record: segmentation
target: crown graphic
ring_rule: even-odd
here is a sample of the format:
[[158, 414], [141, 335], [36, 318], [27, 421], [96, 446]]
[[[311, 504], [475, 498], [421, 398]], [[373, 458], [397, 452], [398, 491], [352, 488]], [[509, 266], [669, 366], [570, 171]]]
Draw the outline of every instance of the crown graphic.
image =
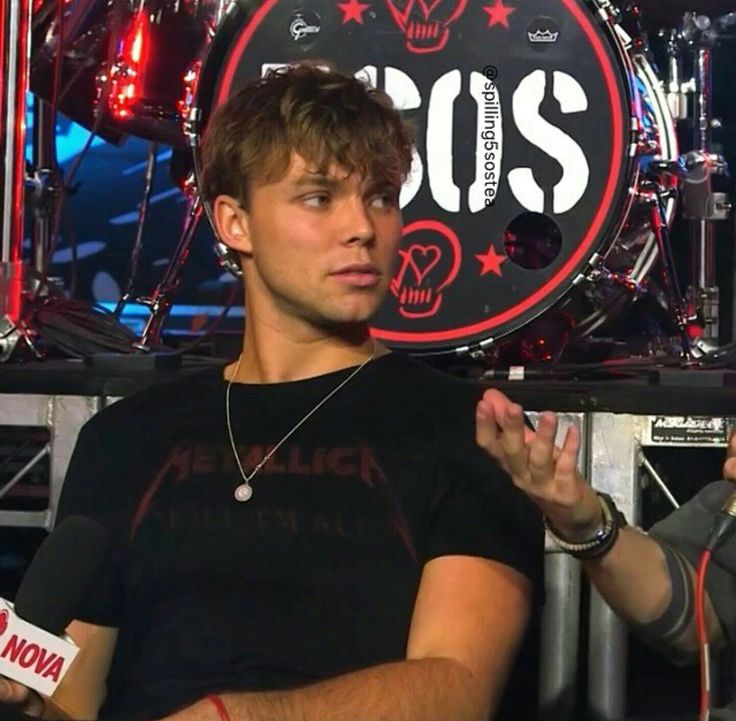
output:
[[550, 30], [537, 30], [535, 33], [527, 32], [529, 41], [533, 43], [553, 43], [557, 41], [560, 32], [553, 32]]

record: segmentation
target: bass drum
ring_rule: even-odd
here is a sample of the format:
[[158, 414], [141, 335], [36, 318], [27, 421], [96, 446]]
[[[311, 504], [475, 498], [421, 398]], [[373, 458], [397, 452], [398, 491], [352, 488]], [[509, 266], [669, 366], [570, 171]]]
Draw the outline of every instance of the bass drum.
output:
[[[567, 321], [560, 337], [570, 337], [578, 326], [588, 332], [608, 317], [608, 306], [639, 289], [656, 257], [656, 245], [640, 195], [643, 164], [656, 157], [676, 158], [675, 134], [657, 81], [646, 59], [631, 52], [612, 6], [604, 0], [536, 0], [527, 4], [514, 0], [381, 0], [268, 0], [259, 6], [233, 5], [215, 34], [201, 72], [190, 117], [202, 120], [191, 132], [198, 136], [213, 109], [248, 81], [276, 66], [319, 59], [384, 89], [417, 129], [417, 141], [412, 172], [400, 195], [405, 224], [397, 269], [387, 298], [374, 321], [374, 335], [389, 346], [420, 354], [453, 353], [480, 355], [554, 308]], [[237, 267], [222, 246], [216, 247], [227, 268]]]

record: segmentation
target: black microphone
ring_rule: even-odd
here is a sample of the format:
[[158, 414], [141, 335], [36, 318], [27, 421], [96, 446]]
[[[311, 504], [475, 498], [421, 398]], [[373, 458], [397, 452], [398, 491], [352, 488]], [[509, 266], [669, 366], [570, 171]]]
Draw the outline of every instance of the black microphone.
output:
[[52, 695], [78, 651], [73, 643], [59, 637], [74, 618], [78, 607], [111, 555], [112, 541], [109, 532], [100, 524], [85, 517], [75, 516], [64, 520], [41, 544], [28, 569], [17, 593], [14, 606], [0, 599], [0, 674], [48, 696]]
[[64, 520], [41, 544], [23, 578], [15, 599], [15, 611], [22, 619], [55, 635], [61, 635], [72, 619], [79, 603], [87, 593], [98, 576], [104, 563], [110, 560], [111, 548], [111, 537], [107, 529], [97, 522], [83, 516], [73, 516]]
[[724, 503], [714, 520], [705, 547], [709, 551], [713, 552], [725, 542], [733, 533], [736, 528], [736, 489], [730, 495]]

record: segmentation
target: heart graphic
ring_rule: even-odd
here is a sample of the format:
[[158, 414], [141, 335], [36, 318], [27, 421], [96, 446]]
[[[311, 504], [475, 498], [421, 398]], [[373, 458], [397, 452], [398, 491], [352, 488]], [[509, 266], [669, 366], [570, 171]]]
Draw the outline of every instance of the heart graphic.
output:
[[9, 624], [9, 614], [7, 610], [5, 610], [0, 613], [0, 636], [6, 631]]
[[441, 255], [441, 251], [439, 247], [435, 245], [424, 246], [415, 244], [402, 254], [414, 271], [416, 278], [416, 284], [421, 285], [423, 281], [433, 268], [439, 263]]
[[426, 3], [425, 0], [419, 0], [419, 4], [424, 14], [425, 19], [429, 20], [431, 14], [443, 0], [434, 0], [430, 3]]

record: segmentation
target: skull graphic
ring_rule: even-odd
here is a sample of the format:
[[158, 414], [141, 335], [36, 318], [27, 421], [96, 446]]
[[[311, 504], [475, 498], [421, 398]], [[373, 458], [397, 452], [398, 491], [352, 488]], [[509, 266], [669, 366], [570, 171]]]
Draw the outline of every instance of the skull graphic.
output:
[[443, 292], [457, 277], [461, 263], [461, 246], [457, 236], [450, 228], [433, 219], [413, 222], [404, 228], [401, 249], [399, 250], [400, 262], [399, 268], [390, 285], [391, 292], [398, 299], [400, 315], [409, 319], [432, 317], [439, 311], [443, 298]]
[[420, 54], [441, 51], [445, 46], [449, 37], [449, 26], [464, 12], [468, 0], [386, 0], [394, 20], [399, 28], [405, 33], [407, 49], [411, 52]]

